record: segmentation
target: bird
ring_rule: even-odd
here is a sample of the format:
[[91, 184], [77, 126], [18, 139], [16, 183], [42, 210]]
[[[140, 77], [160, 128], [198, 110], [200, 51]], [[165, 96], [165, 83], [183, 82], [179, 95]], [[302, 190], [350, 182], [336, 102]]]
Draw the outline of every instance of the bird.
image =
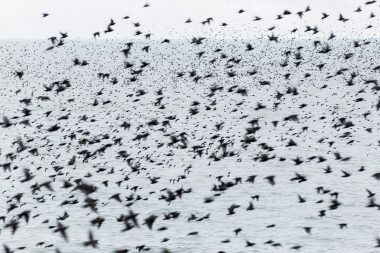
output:
[[273, 175], [271, 175], [264, 178], [268, 181], [268, 183], [273, 186], [275, 185], [275, 176]]
[[376, 243], [377, 243], [375, 247], [378, 248], [380, 247], [380, 239], [378, 236], [376, 239]]
[[151, 231], [151, 228], [152, 230], [153, 224], [157, 218], [157, 217], [156, 215], [152, 215], [148, 217], [145, 219], [145, 223]]
[[380, 180], [380, 172], [376, 173], [371, 176], [373, 177], [377, 180]]
[[61, 222], [57, 221], [57, 224], [55, 229], [54, 230], [55, 233], [59, 232], [63, 238], [67, 243], [68, 239], [68, 238], [66, 230], [67, 230], [68, 226], [64, 226]]
[[338, 20], [344, 23], [348, 21], [350, 19], [344, 18], [342, 14], [339, 14], [339, 19]]
[[93, 248], [97, 248], [98, 246], [98, 240], [95, 240], [91, 231], [89, 231], [89, 236], [88, 234], [89, 240], [84, 242], [83, 245], [86, 247], [91, 246]]

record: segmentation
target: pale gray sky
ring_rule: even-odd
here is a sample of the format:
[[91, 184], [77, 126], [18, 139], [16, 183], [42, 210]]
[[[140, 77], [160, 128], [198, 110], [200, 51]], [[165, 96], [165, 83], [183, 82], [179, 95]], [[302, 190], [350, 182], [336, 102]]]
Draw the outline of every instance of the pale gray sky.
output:
[[[282, 31], [287, 31], [296, 26], [317, 25], [320, 29], [325, 31], [338, 30], [342, 36], [358, 36], [359, 30], [371, 23], [378, 23], [378, 18], [368, 19], [371, 10], [376, 13], [379, 9], [379, 3], [368, 6], [363, 5], [367, 1], [355, 0], [150, 0], [146, 1], [136, 0], [0, 0], [0, 39], [45, 39], [53, 35], [57, 35], [59, 31], [68, 32], [71, 39], [91, 39], [94, 32], [105, 30], [111, 18], [117, 23], [114, 28], [115, 32], [100, 36], [104, 38], [124, 38], [133, 37], [134, 32], [138, 29], [145, 33], [152, 33], [154, 37], [159, 38], [166, 37], [175, 38], [197, 34], [211, 35], [209, 27], [202, 27], [199, 22], [212, 16], [215, 20], [211, 27], [218, 27], [223, 22], [229, 23], [229, 27], [217, 29], [223, 31], [221, 36], [244, 36], [251, 37], [259, 34], [260, 30], [275, 25]], [[275, 20], [276, 15], [287, 9], [294, 13], [304, 9], [309, 4], [312, 10], [301, 20], [294, 14], [282, 20]], [[344, 25], [336, 20], [339, 12], [351, 19]], [[332, 14], [329, 18], [321, 22], [321, 12]], [[374, 28], [366, 31], [366, 35], [371, 36], [377, 32]], [[252, 22], [253, 17], [257, 15], [264, 18], [259, 22]], [[359, 6], [363, 7], [363, 12], [359, 13], [352, 12]], [[141, 22], [141, 27], [137, 28], [133, 27], [132, 22]], [[193, 24], [183, 24], [188, 17], [193, 20]], [[245, 9], [245, 13], [237, 15], [238, 9]], [[42, 19], [41, 14], [46, 12], [51, 15]], [[126, 20], [120, 19], [127, 14], [132, 18]], [[150, 3], [150, 7], [146, 8], [141, 7], [146, 3]]]

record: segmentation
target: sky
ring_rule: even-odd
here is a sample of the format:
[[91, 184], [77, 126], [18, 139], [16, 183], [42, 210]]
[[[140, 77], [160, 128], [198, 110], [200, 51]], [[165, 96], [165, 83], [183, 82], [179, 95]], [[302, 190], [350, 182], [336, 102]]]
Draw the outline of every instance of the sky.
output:
[[[94, 32], [101, 31], [101, 38], [114, 38], [121, 39], [133, 37], [136, 30], [140, 30], [144, 33], [152, 33], [152, 38], [176, 38], [189, 37], [202, 33], [207, 36], [235, 37], [254, 37], [262, 30], [275, 26], [282, 31], [288, 31], [297, 25], [316, 25], [323, 30], [329, 31], [337, 29], [342, 31], [342, 36], [363, 36], [360, 31], [369, 23], [368, 18], [371, 11], [380, 10], [379, 3], [369, 6], [365, 6], [365, 1], [357, 0], [151, 0], [145, 1], [135, 0], [0, 0], [0, 39], [45, 39], [66, 31], [71, 39], [91, 39]], [[114, 32], [107, 34], [103, 33], [112, 17], [116, 23]], [[301, 20], [294, 13], [304, 9], [309, 5], [312, 10]], [[277, 14], [281, 14], [286, 8], [294, 14], [285, 19], [275, 20]], [[350, 19], [346, 24], [336, 21], [340, 12]], [[213, 17], [214, 21], [210, 26], [203, 26], [199, 23], [209, 17]], [[329, 18], [322, 22], [321, 17], [323, 11], [330, 14]], [[368, 36], [372, 36], [379, 32], [374, 29], [365, 32]], [[360, 5], [364, 9], [360, 14], [352, 12]], [[256, 15], [264, 18], [259, 22], [251, 21]], [[210, 32], [211, 27], [223, 32], [217, 34]], [[184, 23], [187, 18], [194, 20], [190, 25]], [[136, 28], [132, 25], [138, 21], [142, 26]], [[224, 28], [219, 27], [222, 22], [226, 22], [228, 26]], [[48, 17], [42, 19], [42, 13], [50, 13]], [[237, 14], [239, 9], [244, 9], [245, 13]], [[142, 8], [145, 3], [149, 3], [150, 7]], [[127, 20], [121, 18], [125, 16], [130, 16]], [[378, 22], [377, 17], [370, 22]]]

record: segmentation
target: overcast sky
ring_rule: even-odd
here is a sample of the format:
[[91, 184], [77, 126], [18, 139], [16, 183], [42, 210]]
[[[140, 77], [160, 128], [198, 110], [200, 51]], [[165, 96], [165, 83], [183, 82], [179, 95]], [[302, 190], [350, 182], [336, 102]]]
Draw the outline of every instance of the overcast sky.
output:
[[[296, 26], [317, 25], [322, 30], [330, 31], [337, 29], [342, 31], [341, 35], [348, 36], [359, 36], [364, 27], [370, 24], [378, 23], [378, 17], [369, 20], [369, 15], [372, 11], [376, 14], [380, 10], [379, 3], [367, 6], [360, 0], [150, 0], [146, 1], [136, 0], [0, 0], [0, 39], [45, 39], [51, 36], [57, 35], [59, 31], [68, 32], [71, 39], [91, 39], [94, 32], [104, 32], [111, 17], [118, 23], [114, 26], [115, 32], [107, 34], [101, 34], [101, 38], [126, 38], [133, 37], [134, 32], [138, 29], [144, 33], [152, 33], [155, 38], [167, 37], [172, 38], [188, 37], [200, 32], [213, 36], [208, 32], [210, 28], [225, 29], [222, 36], [242, 36], [251, 37], [256, 35], [255, 31], [275, 25], [282, 31], [287, 31]], [[312, 10], [301, 20], [294, 14], [282, 20], [275, 20], [277, 14], [281, 14], [286, 8], [294, 13], [304, 9], [309, 4]], [[211, 27], [203, 26], [199, 23], [209, 17], [213, 17], [214, 21]], [[351, 19], [344, 25], [336, 20], [339, 13]], [[321, 22], [321, 12], [332, 14], [329, 18]], [[259, 16], [264, 19], [259, 22], [252, 22], [253, 16]], [[379, 32], [374, 29], [365, 32], [370, 36]], [[352, 12], [359, 6], [363, 7], [363, 12], [359, 13]], [[194, 22], [190, 24], [183, 23], [187, 18], [191, 18]], [[133, 27], [133, 22], [139, 22], [142, 26], [137, 28]], [[226, 28], [219, 27], [223, 21], [229, 24]], [[41, 18], [43, 12], [49, 13], [49, 17]], [[237, 13], [239, 9], [244, 9], [245, 13], [241, 14]], [[145, 3], [151, 4], [148, 8], [142, 8]], [[131, 17], [127, 20], [121, 19], [126, 15]]]

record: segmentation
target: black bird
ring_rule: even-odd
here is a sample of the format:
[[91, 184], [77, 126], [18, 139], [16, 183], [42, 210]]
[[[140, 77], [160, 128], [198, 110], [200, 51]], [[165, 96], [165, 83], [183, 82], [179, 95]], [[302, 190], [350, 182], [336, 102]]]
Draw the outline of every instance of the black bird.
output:
[[68, 241], [67, 233], [66, 231], [68, 227], [69, 226], [64, 226], [63, 224], [58, 221], [57, 222], [56, 229], [54, 231], [56, 234], [58, 231], [66, 242]]
[[272, 175], [270, 176], [265, 177], [265, 178], [269, 183], [270, 185], [274, 186], [275, 184], [275, 176]]
[[339, 14], [339, 19], [338, 20], [344, 23], [348, 21], [350, 19], [344, 18], [342, 14]]
[[145, 223], [151, 231], [153, 224], [155, 221], [157, 217], [156, 215], [150, 215], [149, 217], [145, 219]]
[[97, 248], [98, 246], [98, 240], [95, 240], [91, 231], [89, 231], [89, 240], [84, 242], [83, 245], [86, 247], [90, 246], [94, 248]]

